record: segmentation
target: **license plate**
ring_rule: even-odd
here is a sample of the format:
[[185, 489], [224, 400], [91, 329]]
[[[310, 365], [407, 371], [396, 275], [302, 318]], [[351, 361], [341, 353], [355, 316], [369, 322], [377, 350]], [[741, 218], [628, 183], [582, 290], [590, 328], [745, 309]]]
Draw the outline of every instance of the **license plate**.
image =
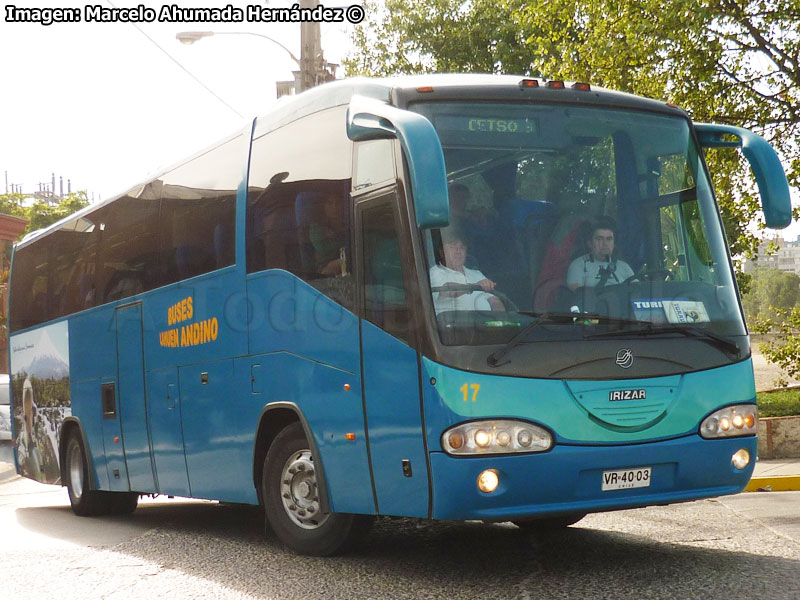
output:
[[651, 475], [652, 467], [641, 467], [637, 468], [605, 471], [602, 474], [602, 491], [639, 488], [644, 487], [649, 487], [651, 482]]

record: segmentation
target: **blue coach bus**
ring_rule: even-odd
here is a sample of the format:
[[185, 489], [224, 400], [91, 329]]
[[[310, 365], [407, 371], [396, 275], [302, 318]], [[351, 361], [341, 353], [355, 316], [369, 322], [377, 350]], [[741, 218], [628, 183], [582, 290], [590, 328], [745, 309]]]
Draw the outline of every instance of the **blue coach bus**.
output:
[[511, 76], [453, 76], [335, 81], [285, 101], [235, 135], [113, 199], [94, 205], [18, 243], [13, 254], [9, 311], [11, 380], [17, 469], [28, 478], [67, 486], [73, 511], [80, 516], [131, 513], [142, 494], [165, 494], [263, 506], [271, 527], [287, 546], [300, 553], [329, 554], [344, 550], [363, 535], [374, 515], [515, 522], [522, 528], [565, 527], [590, 512], [663, 504], [740, 492], [748, 482], [755, 462], [757, 413], [749, 342], [720, 217], [702, 152], [707, 147], [740, 147], [754, 170], [768, 227], [785, 227], [791, 219], [788, 183], [774, 151], [763, 139], [742, 128], [695, 123], [677, 106], [584, 85]]

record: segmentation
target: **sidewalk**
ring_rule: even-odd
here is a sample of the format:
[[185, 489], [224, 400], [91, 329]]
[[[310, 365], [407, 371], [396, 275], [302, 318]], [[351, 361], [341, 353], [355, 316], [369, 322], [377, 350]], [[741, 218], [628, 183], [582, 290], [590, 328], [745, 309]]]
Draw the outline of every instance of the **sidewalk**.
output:
[[0, 483], [2, 483], [17, 476], [14, 464], [6, 462], [0, 462]]
[[761, 460], [757, 461], [753, 476], [745, 491], [800, 491], [800, 458]]

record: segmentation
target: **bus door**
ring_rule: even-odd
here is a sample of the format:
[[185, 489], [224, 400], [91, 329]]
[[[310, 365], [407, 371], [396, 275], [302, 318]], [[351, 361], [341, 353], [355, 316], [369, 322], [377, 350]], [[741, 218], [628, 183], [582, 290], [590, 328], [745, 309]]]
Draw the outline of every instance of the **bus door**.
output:
[[123, 446], [131, 491], [152, 492], [156, 490], [147, 418], [143, 352], [142, 323], [142, 311], [141, 302], [120, 307], [116, 311], [117, 351], [119, 392], [119, 407]]
[[356, 204], [356, 222], [359, 244], [358, 254], [362, 309], [360, 322], [363, 384], [368, 441], [376, 497], [379, 514], [427, 517], [429, 510], [429, 479], [423, 435], [418, 355], [410, 344], [413, 333], [413, 312], [409, 305], [408, 285], [410, 274], [405, 266], [413, 262], [401, 259], [410, 252], [401, 241], [397, 203], [397, 189], [393, 189]]

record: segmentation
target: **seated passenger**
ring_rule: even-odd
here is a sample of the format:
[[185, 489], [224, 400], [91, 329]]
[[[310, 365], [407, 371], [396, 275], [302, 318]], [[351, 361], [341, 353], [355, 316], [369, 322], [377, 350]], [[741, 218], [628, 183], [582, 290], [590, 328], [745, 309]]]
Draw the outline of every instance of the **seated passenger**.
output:
[[441, 229], [444, 259], [442, 263], [434, 265], [430, 271], [431, 288], [471, 285], [476, 284], [484, 291], [471, 291], [461, 290], [433, 292], [434, 305], [436, 313], [454, 310], [490, 310], [501, 311], [505, 310], [503, 302], [495, 295], [488, 293], [495, 288], [495, 283], [484, 276], [480, 271], [464, 267], [467, 254], [467, 247], [461, 234], [451, 228]]
[[317, 272], [321, 275], [326, 276], [345, 275], [346, 267], [344, 260], [345, 232], [344, 216], [341, 206], [341, 201], [336, 195], [330, 194], [325, 197], [324, 202], [318, 211], [317, 219], [309, 225], [309, 238], [314, 250], [315, 260]]
[[624, 261], [615, 259], [613, 255], [615, 242], [615, 222], [609, 217], [601, 217], [593, 222], [591, 235], [586, 244], [590, 252], [572, 261], [567, 271], [566, 282], [568, 288], [573, 291], [580, 287], [592, 287], [623, 282], [634, 274], [630, 266]]

